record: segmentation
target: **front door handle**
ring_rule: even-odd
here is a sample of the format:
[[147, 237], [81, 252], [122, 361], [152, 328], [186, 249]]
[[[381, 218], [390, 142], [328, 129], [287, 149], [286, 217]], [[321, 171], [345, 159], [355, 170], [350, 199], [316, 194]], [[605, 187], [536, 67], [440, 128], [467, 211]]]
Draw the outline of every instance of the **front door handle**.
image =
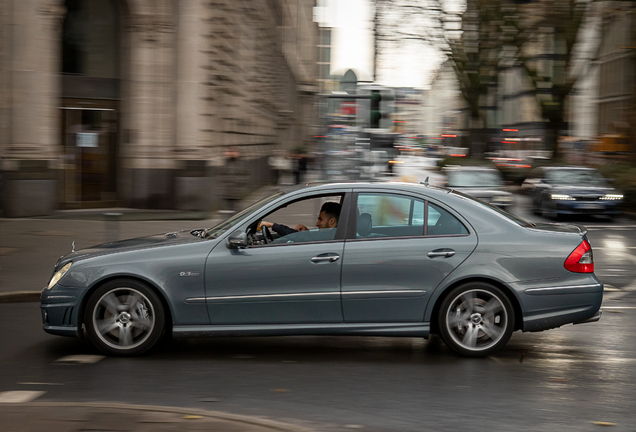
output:
[[341, 257], [338, 255], [320, 255], [312, 258], [311, 261], [315, 263], [324, 262], [335, 262]]
[[451, 257], [455, 255], [455, 251], [451, 249], [440, 249], [429, 252], [427, 255], [429, 258], [440, 257]]

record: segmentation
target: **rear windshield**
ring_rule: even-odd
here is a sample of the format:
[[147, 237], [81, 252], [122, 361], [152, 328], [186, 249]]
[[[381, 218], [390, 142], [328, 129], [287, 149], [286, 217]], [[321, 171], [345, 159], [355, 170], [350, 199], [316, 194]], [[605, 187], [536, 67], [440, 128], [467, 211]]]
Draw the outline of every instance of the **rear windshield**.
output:
[[474, 202], [493, 211], [494, 211], [501, 215], [520, 226], [525, 227], [531, 227], [535, 226], [533, 223], [529, 222], [522, 218], [518, 216], [501, 209], [486, 202], [473, 197], [464, 193], [452, 189], [451, 193], [453, 194]]

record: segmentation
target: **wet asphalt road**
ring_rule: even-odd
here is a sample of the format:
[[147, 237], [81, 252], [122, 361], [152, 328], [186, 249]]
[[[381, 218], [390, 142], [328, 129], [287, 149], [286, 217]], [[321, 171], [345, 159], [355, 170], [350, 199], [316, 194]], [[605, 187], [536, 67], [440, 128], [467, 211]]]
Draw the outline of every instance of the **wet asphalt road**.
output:
[[[133, 359], [105, 358], [86, 342], [43, 334], [37, 303], [0, 304], [0, 392], [18, 390], [41, 392], [37, 401], [105, 401], [208, 409], [292, 421], [320, 431], [446, 431], [469, 430], [510, 431], [594, 431], [608, 424], [616, 431], [635, 431], [636, 423], [636, 293], [633, 287], [636, 264], [636, 221], [621, 218], [615, 222], [592, 218], [568, 221], [588, 226], [598, 276], [608, 286], [602, 319], [596, 323], [564, 327], [540, 333], [516, 333], [504, 350], [486, 359], [464, 359], [452, 354], [438, 339], [333, 337], [237, 338], [178, 340], [165, 343], [149, 355]], [[528, 214], [522, 196], [515, 212], [536, 222], [544, 219]], [[71, 355], [94, 356], [69, 359]]]

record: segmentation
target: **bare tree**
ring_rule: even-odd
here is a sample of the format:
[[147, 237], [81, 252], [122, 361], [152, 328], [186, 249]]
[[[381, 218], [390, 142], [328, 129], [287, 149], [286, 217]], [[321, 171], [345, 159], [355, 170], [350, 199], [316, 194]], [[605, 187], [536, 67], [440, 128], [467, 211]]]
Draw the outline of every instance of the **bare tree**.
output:
[[465, 0], [465, 10], [457, 12], [449, 11], [449, 0], [376, 0], [375, 32], [382, 37], [376, 41], [376, 63], [390, 42], [396, 43], [406, 40], [417, 40], [437, 48], [450, 60], [458, 79], [461, 94], [468, 106], [471, 122], [468, 142], [490, 142], [488, 134], [483, 132], [488, 126], [485, 116], [485, 108], [496, 89], [502, 68], [522, 67], [531, 85], [530, 91], [535, 97], [546, 127], [546, 147], [556, 154], [558, 134], [566, 128], [565, 113], [567, 99], [578, 77], [573, 71], [572, 65], [575, 57], [575, 43], [588, 6], [593, 0]]

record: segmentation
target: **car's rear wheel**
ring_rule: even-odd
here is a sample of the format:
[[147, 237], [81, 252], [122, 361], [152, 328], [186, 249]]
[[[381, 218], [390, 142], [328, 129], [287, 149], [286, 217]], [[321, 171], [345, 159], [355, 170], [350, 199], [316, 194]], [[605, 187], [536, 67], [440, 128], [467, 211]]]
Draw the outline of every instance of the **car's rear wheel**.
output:
[[107, 354], [121, 356], [132, 356], [141, 354], [151, 348], [160, 338], [164, 330], [165, 314], [160, 300], [153, 290], [141, 283], [130, 279], [118, 279], [107, 283], [100, 287], [91, 295], [85, 310], [84, 321], [89, 338], [98, 348]]
[[508, 298], [499, 288], [485, 283], [474, 282], [462, 285], [452, 290], [445, 298], [441, 305], [438, 320], [439, 329], [443, 340], [450, 348], [461, 355], [473, 357], [485, 357], [501, 349], [509, 340], [513, 331], [514, 323], [514, 310]]

